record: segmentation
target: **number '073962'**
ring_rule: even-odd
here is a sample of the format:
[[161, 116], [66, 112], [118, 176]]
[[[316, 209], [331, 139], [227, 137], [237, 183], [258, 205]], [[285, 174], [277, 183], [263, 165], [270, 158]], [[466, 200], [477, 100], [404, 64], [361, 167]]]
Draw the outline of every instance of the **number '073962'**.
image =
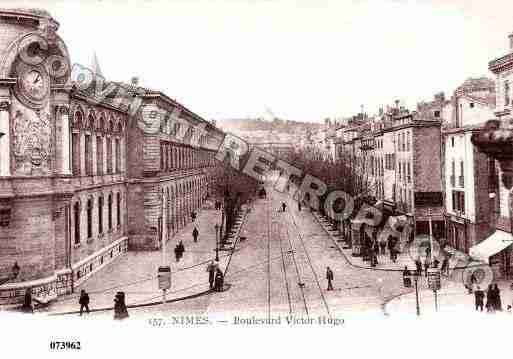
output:
[[80, 341], [51, 341], [50, 344], [50, 349], [53, 350], [79, 350], [81, 349], [81, 345]]

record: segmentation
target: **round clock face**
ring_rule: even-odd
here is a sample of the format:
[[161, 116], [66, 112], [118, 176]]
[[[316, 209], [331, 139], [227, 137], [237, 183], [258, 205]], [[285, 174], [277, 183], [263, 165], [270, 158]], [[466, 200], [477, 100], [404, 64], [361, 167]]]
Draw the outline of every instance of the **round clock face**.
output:
[[22, 100], [32, 107], [41, 107], [49, 92], [50, 82], [48, 77], [45, 71], [41, 69], [32, 67], [27, 67], [18, 75], [18, 91]]
[[48, 82], [45, 76], [38, 70], [34, 69], [30, 69], [24, 73], [21, 79], [22, 83], [22, 87], [25, 93], [30, 97], [36, 100], [42, 100], [47, 94], [48, 86]]

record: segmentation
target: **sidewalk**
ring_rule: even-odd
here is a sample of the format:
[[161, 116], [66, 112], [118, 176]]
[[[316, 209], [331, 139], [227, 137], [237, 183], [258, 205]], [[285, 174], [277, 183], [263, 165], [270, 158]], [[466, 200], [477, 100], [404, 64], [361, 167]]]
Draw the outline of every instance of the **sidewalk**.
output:
[[[469, 294], [467, 290], [462, 284], [449, 281], [443, 281], [441, 290], [437, 291], [438, 313], [449, 313], [453, 314], [459, 312], [471, 313], [475, 312], [474, 298], [474, 294]], [[416, 315], [416, 301], [415, 292], [399, 296], [391, 300], [385, 304], [385, 313], [392, 315]], [[435, 306], [435, 297], [433, 291], [426, 289], [419, 291], [419, 304], [421, 315], [436, 313]], [[513, 300], [513, 292], [510, 288], [511, 282], [501, 281], [497, 283], [500, 289], [500, 293], [503, 311], [506, 311], [508, 305], [511, 305]], [[486, 288], [480, 288], [484, 290], [486, 294]], [[486, 297], [484, 302], [486, 305]], [[485, 313], [487, 308], [484, 308]]]
[[[356, 267], [367, 269], [387, 271], [403, 271], [406, 265], [410, 271], [416, 268], [415, 263], [416, 253], [411, 253], [407, 246], [399, 253], [395, 262], [391, 260], [387, 249], [385, 254], [378, 255], [378, 263], [374, 268], [369, 261], [364, 261], [362, 257], [356, 257], [352, 255], [352, 250], [346, 246], [343, 236], [338, 234], [338, 230], [333, 230], [327, 219], [322, 216], [317, 212], [312, 212], [313, 217], [316, 218], [321, 225], [330, 235], [336, 244], [351, 264]], [[449, 269], [465, 267], [478, 267], [487, 264], [472, 260], [469, 256], [446, 245], [445, 251], [452, 255], [449, 259]], [[420, 259], [424, 263], [425, 255], [419, 255]], [[442, 261], [441, 255], [435, 255], [439, 261]]]
[[[162, 301], [162, 291], [158, 289], [157, 268], [162, 265], [165, 257], [165, 265], [170, 265], [172, 273], [171, 287], [166, 296], [167, 301], [178, 300], [207, 293], [210, 291], [206, 269], [209, 262], [215, 259], [215, 249], [216, 245], [215, 224], [220, 222], [221, 213], [205, 205], [206, 209], [199, 212], [195, 222], [188, 223], [185, 227], [166, 243], [166, 252], [164, 256], [162, 251], [148, 252], [129, 252], [97, 273], [75, 289], [75, 293], [71, 295], [60, 297], [45, 310], [51, 313], [63, 313], [76, 312], [80, 308], [78, 301], [81, 289], [87, 290], [90, 297], [90, 309], [112, 308], [114, 296], [118, 291], [125, 291], [127, 307], [128, 306]], [[219, 266], [224, 272], [228, 263], [232, 250], [219, 250]], [[180, 261], [176, 262], [174, 251], [174, 246], [181, 240], [185, 247], [185, 252]], [[196, 225], [199, 232], [198, 240], [195, 244], [191, 234]], [[230, 238], [233, 245], [235, 238]]]

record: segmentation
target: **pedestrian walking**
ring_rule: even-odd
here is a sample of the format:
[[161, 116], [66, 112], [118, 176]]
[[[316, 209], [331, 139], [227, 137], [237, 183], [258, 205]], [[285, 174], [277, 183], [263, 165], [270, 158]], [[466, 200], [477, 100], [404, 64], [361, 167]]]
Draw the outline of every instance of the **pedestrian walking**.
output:
[[114, 300], [114, 319], [118, 320], [127, 318], [129, 317], [125, 301], [125, 293], [120, 291], [116, 293]]
[[174, 251], [176, 260], [177, 263], [181, 258], [182, 257], [185, 250], [184, 246], [181, 240], [175, 247]]
[[216, 266], [214, 263], [214, 261], [211, 261], [206, 270], [209, 274], [209, 288], [212, 289], [214, 288], [214, 284], [216, 272]]
[[429, 258], [431, 254], [431, 247], [432, 246], [428, 245], [425, 250], [426, 259], [427, 258]]
[[286, 210], [286, 206], [285, 202], [282, 202], [281, 208], [282, 206], [282, 212], [285, 212]]
[[196, 218], [196, 216], [197, 216], [195, 211], [192, 211], [191, 214], [191, 218], [192, 222], [194, 222]]
[[215, 280], [214, 286], [214, 290], [220, 292], [224, 291], [223, 290], [224, 282], [224, 276], [222, 272], [219, 268], [216, 268], [216, 272], [214, 282]]
[[302, 201], [298, 200], [298, 211], [301, 211], [302, 207], [301, 206], [301, 202]]
[[502, 303], [500, 295], [500, 290], [497, 284], [495, 283], [493, 287], [494, 306], [494, 309], [497, 311], [502, 311]]
[[83, 289], [82, 288], [79, 300], [80, 308], [80, 316], [82, 316], [84, 308], [85, 308], [87, 314], [89, 314], [90, 313], [89, 306], [90, 299], [88, 293]]
[[483, 303], [485, 295], [485, 293], [481, 290], [479, 286], [477, 286], [475, 293], [474, 291], [475, 301], [475, 309], [476, 311], [480, 310], [482, 313], [483, 309]]
[[23, 312], [27, 312], [33, 313], [32, 296], [32, 290], [31, 288], [27, 288], [25, 292], [24, 301], [24, 302], [21, 309], [22, 309]]
[[494, 312], [495, 307], [494, 304], [495, 300], [494, 297], [494, 293], [493, 288], [491, 283], [488, 287], [486, 294], [486, 306], [487, 312]]
[[449, 260], [448, 256], [445, 256], [442, 262], [441, 269], [441, 273], [444, 274], [448, 275], [449, 273]]
[[195, 226], [192, 232], [192, 234], [194, 242], [197, 242], [198, 237], [199, 233], [198, 229]]
[[406, 265], [403, 271], [403, 281], [404, 287], [409, 288], [411, 288], [412, 285], [411, 280], [411, 273]]
[[333, 287], [332, 282], [334, 278], [334, 276], [333, 272], [329, 266], [328, 265], [326, 272], [326, 278], [328, 282], [328, 285], [327, 290], [333, 290]]
[[417, 276], [421, 276], [422, 270], [422, 263], [420, 259], [420, 257], [417, 257], [416, 261], [415, 259], [415, 263], [417, 274]]

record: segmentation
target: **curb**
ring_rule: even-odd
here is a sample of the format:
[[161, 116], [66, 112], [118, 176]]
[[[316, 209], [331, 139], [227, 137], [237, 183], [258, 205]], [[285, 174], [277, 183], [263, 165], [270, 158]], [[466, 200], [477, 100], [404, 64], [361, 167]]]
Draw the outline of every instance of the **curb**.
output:
[[[372, 268], [355, 264], [350, 260], [348, 258], [334, 236], [333, 236], [322, 222], [321, 223], [320, 215], [317, 215], [317, 212], [312, 212], [312, 215], [323, 229], [333, 241], [339, 250], [343, 255], [346, 261], [353, 267], [360, 269], [364, 269], [377, 271], [392, 272], [403, 272], [403, 269], [398, 269], [376, 268]], [[454, 267], [448, 269], [450, 270], [465, 270], [470, 268], [474, 268], [487, 267], [487, 265], [483, 263], [483, 264], [468, 265], [464, 267]]]
[[[230, 254], [224, 255], [228, 257], [228, 261], [225, 267], [224, 272], [225, 277], [228, 270], [231, 259], [233, 255], [236, 251], [236, 247], [239, 242], [241, 229], [247, 217], [247, 212], [245, 212], [242, 218], [238, 229], [234, 237], [235, 239], [233, 246], [230, 250]], [[208, 290], [193, 294], [187, 296], [169, 299], [164, 302], [166, 303], [170, 303], [192, 299], [202, 296], [211, 294], [216, 292], [209, 288]], [[154, 306], [163, 304], [162, 300], [158, 301], [155, 301], [137, 304], [126, 305], [127, 309]], [[59, 316], [66, 315], [79, 314], [81, 311], [68, 311], [70, 312], [49, 313], [48, 316]], [[115, 308], [113, 307], [107, 307], [91, 309], [89, 312], [98, 312], [111, 311]], [[196, 264], [190, 267], [198, 266]], [[206, 264], [208, 261], [205, 261]]]

